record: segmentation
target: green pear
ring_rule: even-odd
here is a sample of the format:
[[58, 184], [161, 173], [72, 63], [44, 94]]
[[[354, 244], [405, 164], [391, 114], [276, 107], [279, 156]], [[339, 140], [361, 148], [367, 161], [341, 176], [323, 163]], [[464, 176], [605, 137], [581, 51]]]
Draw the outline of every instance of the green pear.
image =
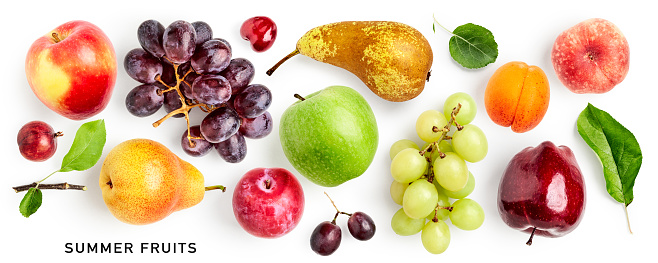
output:
[[360, 176], [365, 172], [373, 160], [379, 140], [377, 123], [373, 112], [369, 104], [358, 92], [351, 88], [343, 86], [331, 86], [304, 97], [296, 95], [299, 100], [294, 103], [285, 110], [281, 117], [280, 124], [280, 140], [285, 155], [294, 168], [311, 182], [322, 186], [333, 187]]

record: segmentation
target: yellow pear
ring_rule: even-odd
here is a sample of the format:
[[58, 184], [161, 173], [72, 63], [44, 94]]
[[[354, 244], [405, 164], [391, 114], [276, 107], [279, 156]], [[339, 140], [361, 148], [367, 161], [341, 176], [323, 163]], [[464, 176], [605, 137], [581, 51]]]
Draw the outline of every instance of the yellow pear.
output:
[[204, 185], [204, 178], [200, 171], [190, 164], [177, 156], [162, 144], [148, 139], [132, 139], [119, 144], [110, 151], [104, 161], [100, 172], [99, 183], [104, 201], [111, 213], [122, 222], [138, 225], [150, 224], [158, 221], [177, 211], [194, 206], [202, 200], [206, 189]]
[[312, 29], [303, 35], [298, 41], [295, 50], [266, 72], [269, 76], [284, 62], [297, 54], [301, 54], [322, 62], [343, 68], [351, 72], [361, 79], [368, 88], [381, 98], [391, 101], [406, 101], [416, 97], [421, 93], [428, 78], [433, 59], [433, 55], [429, 42], [419, 31], [412, 27], [402, 23], [386, 21], [347, 21], [323, 25]]

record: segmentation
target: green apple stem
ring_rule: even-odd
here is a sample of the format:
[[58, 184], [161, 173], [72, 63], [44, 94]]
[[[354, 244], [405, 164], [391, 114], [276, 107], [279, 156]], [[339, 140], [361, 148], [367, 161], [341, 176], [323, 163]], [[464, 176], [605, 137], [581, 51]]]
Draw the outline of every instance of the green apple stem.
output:
[[28, 190], [31, 188], [36, 188], [44, 190], [46, 189], [65, 190], [80, 190], [85, 191], [87, 190], [86, 186], [80, 185], [76, 185], [65, 183], [67, 182], [56, 184], [41, 184], [37, 182], [31, 184], [13, 187], [12, 187], [15, 191], [17, 193]]
[[532, 241], [536, 230], [536, 226], [535, 228], [534, 226], [529, 239], [526, 243], [526, 245], [530, 246], [531, 244], [532, 246]]
[[300, 100], [300, 101], [304, 101], [305, 99], [305, 98], [298, 94], [294, 94], [294, 97]]
[[300, 53], [298, 49], [295, 49], [295, 50], [286, 56], [278, 62], [271, 68], [269, 70], [268, 69], [266, 73], [268, 76], [272, 76], [271, 75], [279, 66], [292, 57]]
[[227, 191], [226, 190], [226, 187], [225, 187], [221, 185], [216, 185], [214, 186], [209, 186], [205, 187], [205, 191], [217, 190], [218, 189], [222, 191], [223, 192]]

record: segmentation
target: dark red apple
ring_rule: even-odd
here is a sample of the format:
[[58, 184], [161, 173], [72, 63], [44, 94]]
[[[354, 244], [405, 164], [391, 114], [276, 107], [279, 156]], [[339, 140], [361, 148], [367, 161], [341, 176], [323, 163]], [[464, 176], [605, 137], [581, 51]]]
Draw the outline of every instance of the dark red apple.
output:
[[241, 227], [254, 236], [268, 238], [274, 238], [282, 236], [293, 230], [301, 220], [305, 202], [303, 190], [300, 183], [292, 173], [282, 168], [256, 168], [247, 172], [239, 181], [234, 191], [232, 202], [234, 214]]
[[498, 210], [504, 222], [511, 227], [531, 234], [527, 244], [531, 246], [533, 236], [538, 235], [549, 237], [561, 237], [571, 232], [578, 226], [585, 207], [585, 185], [580, 169], [572, 152], [567, 146], [555, 146], [551, 141], [546, 141], [535, 147], [529, 147], [524, 149], [512, 158], [503, 175], [499, 186], [498, 197]]

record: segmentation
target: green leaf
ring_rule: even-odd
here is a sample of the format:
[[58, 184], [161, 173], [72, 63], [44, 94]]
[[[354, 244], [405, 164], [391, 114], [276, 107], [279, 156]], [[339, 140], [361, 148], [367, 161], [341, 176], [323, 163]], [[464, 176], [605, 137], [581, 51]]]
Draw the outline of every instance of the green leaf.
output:
[[481, 26], [470, 23], [458, 27], [452, 32], [453, 36], [449, 41], [449, 50], [453, 59], [461, 65], [466, 68], [472, 69], [481, 68], [496, 61], [498, 54], [498, 46], [491, 31]]
[[591, 104], [587, 104], [589, 105], [582, 111], [577, 120], [577, 128], [580, 135], [599, 157], [603, 166], [604, 176], [608, 193], [617, 201], [627, 206], [633, 201], [633, 186], [642, 162], [642, 155], [640, 147], [635, 137], [632, 133], [613, 118], [610, 114], [595, 107]]
[[99, 119], [99, 120], [88, 122], [82, 125], [78, 130], [69, 152], [64, 156], [60, 170], [60, 172], [77, 171], [82, 171], [93, 167], [98, 161], [102, 155], [102, 151], [106, 141], [106, 133], [104, 119]]
[[29, 188], [19, 205], [19, 210], [22, 215], [27, 218], [31, 215], [35, 213], [41, 205], [42, 201], [42, 193], [40, 189], [34, 188]]

